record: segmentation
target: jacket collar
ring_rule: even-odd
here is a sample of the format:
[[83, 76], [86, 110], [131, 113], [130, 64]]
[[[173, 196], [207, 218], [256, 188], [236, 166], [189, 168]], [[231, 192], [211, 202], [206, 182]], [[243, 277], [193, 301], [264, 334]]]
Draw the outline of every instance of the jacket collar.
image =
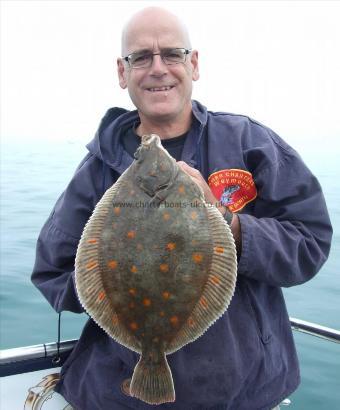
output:
[[[102, 120], [94, 138], [87, 146], [88, 150], [103, 161], [107, 165], [119, 173], [123, 173], [131, 164], [133, 160], [124, 149], [120, 141], [120, 136], [139, 119], [138, 110], [130, 111], [116, 107], [108, 110]], [[192, 100], [192, 111], [194, 119], [185, 142], [181, 159], [190, 165], [195, 167], [197, 166], [196, 153], [202, 137], [204, 128], [207, 122], [207, 109], [197, 101]]]

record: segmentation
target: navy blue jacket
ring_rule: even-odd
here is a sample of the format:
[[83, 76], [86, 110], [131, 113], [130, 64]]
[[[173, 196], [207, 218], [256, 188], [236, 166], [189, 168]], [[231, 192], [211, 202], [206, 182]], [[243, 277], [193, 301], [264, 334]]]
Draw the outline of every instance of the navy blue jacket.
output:
[[[168, 357], [175, 384], [176, 402], [160, 405], [159, 408], [176, 410], [207, 409], [250, 410], [270, 409], [295, 390], [299, 383], [299, 367], [288, 316], [281, 288], [301, 284], [312, 278], [324, 263], [329, 253], [332, 230], [323, 195], [318, 182], [295, 151], [271, 130], [245, 116], [210, 112], [198, 102], [193, 101], [193, 123], [185, 142], [182, 160], [199, 169], [205, 178], [217, 171], [227, 169], [241, 169], [252, 173], [258, 195], [239, 212], [242, 234], [242, 250], [239, 256], [238, 277], [235, 294], [227, 312], [211, 326], [203, 336]], [[81, 163], [68, 186], [57, 202], [38, 238], [36, 260], [32, 280], [57, 312], [64, 311], [83, 312], [76, 294], [74, 283], [74, 260], [78, 242], [85, 224], [104, 192], [133, 161], [119, 142], [120, 134], [138, 120], [138, 112], [114, 108], [106, 113], [95, 137], [88, 147], [89, 153]], [[77, 409], [89, 410], [152, 409], [156, 408], [124, 394], [121, 389], [121, 383], [132, 375], [138, 355], [117, 343], [104, 333], [93, 321], [89, 319], [75, 348], [62, 369], [60, 382], [56, 389]]]

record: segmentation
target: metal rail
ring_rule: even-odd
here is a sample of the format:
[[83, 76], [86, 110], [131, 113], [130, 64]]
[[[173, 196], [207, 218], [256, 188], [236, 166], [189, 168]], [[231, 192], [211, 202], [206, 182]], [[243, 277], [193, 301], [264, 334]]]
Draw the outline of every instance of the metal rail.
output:
[[[51, 368], [53, 365], [53, 358], [59, 353], [65, 359], [71, 352], [77, 341], [76, 339], [59, 342], [59, 351], [58, 350], [58, 345], [56, 342], [31, 346], [7, 349], [0, 351], [0, 376], [8, 375], [8, 367], [28, 363], [34, 361], [38, 361], [42, 359], [51, 359]], [[294, 318], [290, 318], [291, 326], [293, 330], [301, 332], [321, 338], [333, 342], [340, 343], [340, 331], [313, 323]], [[24, 372], [23, 368], [19, 366], [17, 373]], [[15, 371], [10, 373], [15, 375]]]
[[[45, 358], [52, 358], [57, 355], [58, 351], [58, 346], [56, 342], [49, 343], [8, 349], [0, 351], [0, 366], [11, 363], [20, 362], [25, 360], [29, 360]], [[66, 354], [71, 352], [77, 340], [75, 339], [60, 342], [59, 347], [59, 354]]]
[[340, 343], [340, 331], [335, 329], [323, 326], [310, 322], [294, 318], [290, 318], [290, 321], [292, 329], [297, 331], [321, 338], [333, 342]]

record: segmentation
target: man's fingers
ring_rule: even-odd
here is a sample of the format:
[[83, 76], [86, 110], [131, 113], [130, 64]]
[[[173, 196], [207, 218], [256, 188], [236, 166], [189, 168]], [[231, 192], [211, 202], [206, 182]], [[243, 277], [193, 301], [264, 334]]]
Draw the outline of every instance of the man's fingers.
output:
[[193, 168], [191, 167], [183, 161], [178, 161], [177, 163], [182, 170], [188, 174], [191, 175]]
[[186, 163], [183, 161], [178, 161], [177, 163], [181, 169], [189, 175], [195, 177], [197, 177], [201, 175], [199, 171], [196, 169], [190, 166]]

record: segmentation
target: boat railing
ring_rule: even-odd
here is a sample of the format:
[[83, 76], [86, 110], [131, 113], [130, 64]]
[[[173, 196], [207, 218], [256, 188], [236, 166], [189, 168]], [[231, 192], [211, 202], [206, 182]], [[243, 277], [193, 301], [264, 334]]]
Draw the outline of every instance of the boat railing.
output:
[[328, 340], [333, 342], [340, 343], [340, 331], [332, 328], [323, 326], [318, 324], [290, 317], [291, 326], [293, 330], [308, 334], [317, 337]]
[[[58, 342], [54, 342], [30, 346], [7, 349], [0, 351], [0, 377], [30, 372], [30, 371], [41, 370], [56, 367], [60, 367], [64, 362], [72, 350], [78, 339], [76, 339]], [[294, 318], [290, 318], [291, 326], [293, 330], [321, 338], [333, 342], [340, 343], [340, 331], [314, 323]]]

